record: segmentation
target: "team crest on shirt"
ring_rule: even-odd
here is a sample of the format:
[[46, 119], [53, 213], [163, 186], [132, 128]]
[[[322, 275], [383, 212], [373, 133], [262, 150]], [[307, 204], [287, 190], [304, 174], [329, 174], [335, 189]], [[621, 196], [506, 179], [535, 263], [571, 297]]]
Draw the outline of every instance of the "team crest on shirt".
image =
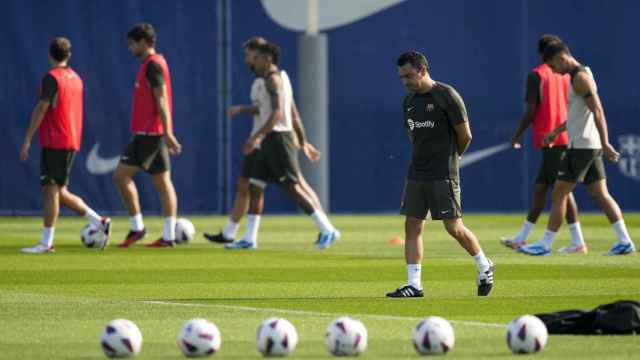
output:
[[434, 104], [430, 103], [428, 105], [427, 103], [426, 110], [428, 112], [429, 112], [433, 111], [435, 107]]
[[137, 88], [139, 87], [139, 82], [137, 81], [134, 82], [134, 87]]
[[626, 134], [618, 137], [618, 141], [620, 145], [620, 158], [618, 164], [619, 168], [623, 175], [640, 182], [640, 136], [633, 134]]

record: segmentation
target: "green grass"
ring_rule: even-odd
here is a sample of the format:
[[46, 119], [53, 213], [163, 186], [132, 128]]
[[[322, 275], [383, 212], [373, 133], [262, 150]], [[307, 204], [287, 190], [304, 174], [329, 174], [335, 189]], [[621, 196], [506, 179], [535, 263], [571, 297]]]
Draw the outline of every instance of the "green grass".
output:
[[[468, 215], [464, 223], [479, 236], [484, 249], [497, 265], [495, 290], [488, 299], [475, 296], [475, 267], [473, 261], [444, 231], [440, 222], [427, 222], [425, 229], [425, 260], [423, 265], [424, 299], [394, 300], [384, 298], [384, 293], [402, 284], [406, 279], [401, 247], [387, 245], [388, 238], [402, 234], [403, 220], [400, 216], [336, 216], [332, 218], [344, 236], [335, 246], [321, 253], [311, 246], [316, 233], [310, 220], [302, 216], [268, 216], [263, 219], [258, 251], [227, 251], [204, 242], [199, 231], [193, 243], [173, 249], [148, 249], [138, 246], [125, 250], [113, 246], [102, 252], [83, 248], [78, 237], [84, 220], [65, 216], [56, 227], [56, 254], [20, 255], [19, 248], [33, 244], [40, 238], [40, 218], [0, 218], [0, 359], [103, 359], [98, 339], [104, 325], [113, 318], [128, 318], [137, 324], [145, 337], [140, 359], [178, 359], [182, 356], [174, 342], [181, 325], [190, 318], [205, 317], [217, 324], [222, 334], [222, 349], [214, 358], [243, 359], [259, 358], [254, 341], [256, 326], [269, 316], [282, 316], [294, 323], [301, 339], [292, 357], [304, 359], [328, 358], [323, 341], [324, 329], [333, 318], [350, 314], [362, 320], [369, 330], [369, 347], [363, 359], [417, 358], [409, 338], [418, 319], [435, 314], [453, 321], [457, 343], [448, 358], [506, 358], [512, 356], [506, 346], [503, 325], [520, 314], [592, 307], [619, 299], [640, 299], [640, 256], [601, 257], [614, 241], [613, 231], [602, 215], [581, 215], [582, 226], [590, 251], [588, 255], [560, 255], [538, 258], [518, 255], [498, 245], [498, 237], [515, 233], [523, 216], [507, 215]], [[636, 357], [640, 350], [640, 339], [636, 336], [551, 336], [546, 349], [537, 358], [626, 359]], [[217, 231], [226, 220], [221, 217], [190, 217], [198, 230]], [[117, 217], [112, 242], [119, 242], [127, 230], [128, 219]], [[145, 218], [152, 241], [160, 235], [162, 221], [157, 218]], [[632, 236], [640, 234], [640, 214], [627, 214], [626, 221]], [[562, 228], [555, 247], [568, 243], [568, 230]], [[541, 218], [531, 238], [541, 235], [546, 219]]]

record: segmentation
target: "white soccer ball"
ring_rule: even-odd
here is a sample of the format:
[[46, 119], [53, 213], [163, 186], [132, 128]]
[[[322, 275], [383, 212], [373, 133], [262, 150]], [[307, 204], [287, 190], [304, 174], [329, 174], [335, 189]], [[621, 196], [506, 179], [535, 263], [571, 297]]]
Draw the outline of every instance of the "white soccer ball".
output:
[[325, 343], [329, 352], [335, 356], [356, 356], [366, 351], [368, 334], [366, 329], [363, 323], [357, 320], [347, 317], [340, 317], [330, 323], [326, 331], [325, 338]]
[[195, 228], [192, 222], [185, 218], [180, 218], [176, 220], [175, 233], [175, 242], [178, 244], [182, 244], [186, 243], [190, 241], [194, 238], [195, 232]]
[[512, 352], [521, 354], [530, 353], [535, 353], [541, 351], [546, 345], [548, 338], [548, 333], [545, 324], [537, 317], [530, 315], [524, 315], [513, 320], [508, 324], [506, 337], [507, 343]]
[[134, 357], [140, 352], [142, 344], [142, 334], [136, 325], [131, 321], [124, 319], [116, 319], [108, 323], [103, 330], [101, 337], [101, 346], [106, 356], [110, 358], [121, 358]]
[[209, 356], [215, 353], [220, 349], [221, 343], [221, 338], [219, 330], [216, 326], [205, 319], [192, 319], [185, 323], [178, 336], [177, 341], [178, 346], [186, 357], [204, 357]]
[[298, 341], [298, 335], [294, 326], [288, 321], [286, 319], [273, 317], [266, 320], [257, 328], [257, 347], [259, 352], [266, 357], [275, 356], [286, 356], [294, 350]]
[[453, 328], [446, 319], [436, 316], [431, 316], [420, 321], [414, 330], [412, 338], [415, 350], [422, 355], [432, 355], [445, 354], [453, 348], [455, 343], [455, 336]]
[[105, 247], [109, 239], [107, 235], [102, 231], [96, 228], [90, 224], [86, 224], [81, 231], [81, 240], [84, 246], [88, 248], [94, 248], [101, 249]]

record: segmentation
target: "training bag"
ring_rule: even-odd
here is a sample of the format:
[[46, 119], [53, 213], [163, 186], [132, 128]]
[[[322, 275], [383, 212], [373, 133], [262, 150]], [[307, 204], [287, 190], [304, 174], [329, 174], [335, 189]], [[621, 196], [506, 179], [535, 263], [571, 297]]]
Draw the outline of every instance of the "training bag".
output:
[[624, 300], [599, 306], [592, 311], [572, 310], [535, 315], [544, 322], [550, 334], [604, 335], [617, 334], [640, 334], [640, 303], [628, 300]]

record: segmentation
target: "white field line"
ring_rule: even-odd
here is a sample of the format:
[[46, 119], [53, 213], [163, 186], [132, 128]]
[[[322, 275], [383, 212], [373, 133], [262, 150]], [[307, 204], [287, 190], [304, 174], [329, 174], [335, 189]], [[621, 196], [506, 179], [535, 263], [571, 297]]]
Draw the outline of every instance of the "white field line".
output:
[[[318, 312], [299, 310], [291, 310], [275, 308], [268, 308], [241, 306], [220, 304], [207, 304], [187, 303], [145, 300], [137, 302], [152, 305], [157, 305], [183, 307], [194, 307], [213, 308], [256, 312], [275, 313], [319, 317], [337, 317], [342, 316], [345, 314]], [[349, 316], [356, 318], [366, 318], [380, 320], [411, 320], [418, 321], [422, 319], [417, 317], [385, 315], [367, 314], [352, 314]], [[507, 326], [504, 324], [480, 322], [476, 321], [456, 320], [447, 320], [454, 324], [492, 328], [499, 328], [503, 329]]]

